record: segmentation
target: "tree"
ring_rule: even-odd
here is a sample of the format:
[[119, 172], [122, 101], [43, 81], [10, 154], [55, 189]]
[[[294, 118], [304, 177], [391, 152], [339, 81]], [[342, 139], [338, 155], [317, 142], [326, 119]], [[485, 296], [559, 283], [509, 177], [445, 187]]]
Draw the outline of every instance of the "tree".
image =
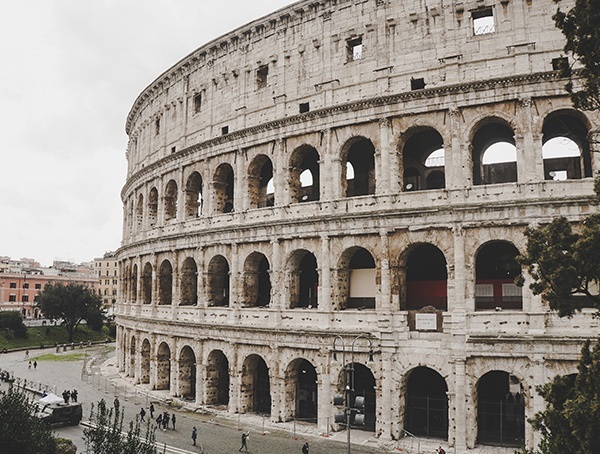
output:
[[39, 454], [56, 454], [56, 444], [51, 431], [40, 419], [35, 416], [35, 405], [31, 399], [27, 398], [23, 391], [18, 390], [15, 386], [11, 386], [7, 392], [0, 396], [0, 453]]
[[565, 217], [556, 218], [549, 224], [535, 228], [526, 229], [525, 234], [528, 240], [525, 253], [517, 258], [526, 268], [533, 280], [530, 287], [534, 294], [540, 294], [553, 310], [558, 311], [559, 316], [571, 316], [583, 307], [593, 306], [600, 311], [600, 298], [598, 294], [598, 284], [600, 280], [600, 215], [591, 215], [585, 221], [580, 233], [573, 232], [571, 225]]
[[96, 408], [92, 407], [90, 418], [92, 425], [84, 430], [84, 438], [86, 445], [86, 453], [93, 454], [157, 454], [157, 449], [155, 443], [155, 435], [156, 427], [147, 422], [144, 437], [141, 436], [142, 430], [141, 424], [138, 416], [130, 422], [127, 434], [123, 437], [123, 421], [124, 413], [117, 398], [114, 403], [112, 408], [108, 408], [105, 401], [101, 399]]
[[7, 340], [11, 339], [13, 335], [20, 338], [25, 338], [27, 335], [27, 328], [23, 322], [23, 319], [18, 311], [0, 311], [0, 327], [4, 332]]
[[576, 0], [575, 5], [566, 13], [559, 9], [553, 17], [556, 25], [563, 33], [566, 38], [565, 52], [574, 54], [573, 55], [583, 67], [576, 72], [582, 87], [575, 87], [572, 78], [570, 65], [561, 65], [561, 75], [571, 79], [565, 87], [571, 96], [572, 101], [575, 107], [585, 110], [596, 110], [600, 108], [600, 26], [600, 3], [596, 0]]
[[51, 320], [62, 320], [62, 324], [66, 327], [70, 342], [73, 342], [73, 336], [79, 325], [84, 320], [89, 321], [93, 324], [99, 317], [102, 317], [102, 299], [88, 288], [79, 284], [70, 283], [66, 285], [59, 283], [47, 283], [42, 291], [38, 293], [38, 300], [37, 305], [45, 316]]

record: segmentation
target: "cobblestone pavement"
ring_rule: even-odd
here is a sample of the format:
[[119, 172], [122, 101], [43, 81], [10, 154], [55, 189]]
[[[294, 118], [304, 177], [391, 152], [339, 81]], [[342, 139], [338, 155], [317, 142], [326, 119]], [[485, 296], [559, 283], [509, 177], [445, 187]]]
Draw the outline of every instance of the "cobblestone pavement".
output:
[[[194, 425], [198, 430], [198, 442], [204, 446], [204, 453], [213, 454], [237, 453], [241, 443], [241, 431], [251, 431], [248, 443], [250, 453], [259, 454], [301, 453], [302, 444], [308, 440], [311, 454], [347, 454], [346, 431], [328, 434], [327, 439], [318, 433], [315, 424], [273, 423], [259, 415], [231, 415], [225, 412], [195, 412], [180, 406], [174, 406], [167, 391], [152, 391], [140, 386], [134, 387], [130, 381], [121, 377], [114, 366], [115, 350], [112, 344], [91, 347], [62, 349], [58, 354], [54, 348], [31, 350], [27, 358], [24, 351], [0, 354], [0, 369], [7, 370], [16, 377], [28, 381], [28, 386], [40, 390], [46, 388], [60, 396], [65, 389], [77, 389], [84, 413], [84, 420], [89, 417], [91, 405], [103, 398], [110, 405], [117, 396], [125, 411], [125, 430], [143, 407], [146, 411], [146, 418], [150, 417], [148, 407], [152, 401], [156, 409], [155, 416], [166, 411], [177, 415], [176, 429], [157, 430], [156, 437], [162, 452], [164, 448], [167, 454], [179, 454], [200, 453], [200, 448], [192, 446], [191, 431]], [[369, 432], [353, 430], [351, 452], [357, 454], [391, 453], [416, 454], [433, 454], [441, 442], [448, 454], [462, 454], [466, 451], [456, 451], [441, 440], [416, 440], [406, 439], [399, 443], [382, 443]], [[79, 453], [85, 453], [81, 426], [56, 428], [58, 435], [75, 440]], [[468, 451], [468, 454], [514, 454], [514, 449], [481, 446]], [[38, 357], [45, 354], [68, 355], [77, 354], [81, 357], [74, 361], [45, 361]], [[29, 360], [37, 359], [37, 370], [29, 366]], [[6, 388], [6, 384], [0, 382], [0, 387]]]

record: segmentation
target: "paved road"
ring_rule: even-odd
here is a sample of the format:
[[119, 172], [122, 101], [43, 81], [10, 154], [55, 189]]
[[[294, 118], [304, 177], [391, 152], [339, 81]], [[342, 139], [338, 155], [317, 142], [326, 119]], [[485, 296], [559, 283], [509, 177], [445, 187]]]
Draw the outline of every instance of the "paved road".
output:
[[[292, 433], [271, 427], [265, 427], [265, 434], [259, 417], [252, 418], [244, 416], [243, 425], [236, 419], [208, 414], [200, 414], [181, 410], [155, 403], [156, 414], [166, 411], [177, 415], [176, 429], [160, 430], [156, 431], [156, 437], [162, 449], [166, 445], [168, 454], [177, 454], [200, 453], [200, 448], [192, 446], [190, 434], [193, 426], [198, 427], [198, 441], [203, 444], [205, 453], [212, 454], [237, 453], [240, 446], [241, 432], [249, 430], [251, 434], [248, 443], [250, 453], [258, 454], [301, 453], [301, 448], [304, 441], [309, 441], [311, 453], [342, 454], [347, 452], [347, 445], [343, 442], [317, 436], [314, 429], [306, 428], [301, 436], [294, 438]], [[62, 356], [77, 354], [82, 355], [78, 360], [65, 362], [37, 360], [37, 369], [27, 367], [29, 360], [49, 353], [56, 354], [54, 349], [30, 350], [30, 358], [26, 358], [24, 352], [9, 353], [0, 355], [0, 368], [12, 372], [15, 376], [35, 383], [35, 387], [40, 388], [39, 383], [50, 386], [55, 394], [61, 395], [63, 390], [77, 388], [79, 396], [79, 402], [83, 402], [84, 418], [89, 417], [91, 405], [103, 399], [111, 405], [116, 395], [120, 400], [125, 410], [125, 422], [126, 430], [129, 421], [133, 420], [143, 406], [149, 414], [147, 408], [151, 399], [139, 394], [134, 394], [134, 388], [130, 386], [126, 390], [118, 385], [125, 380], [112, 382], [102, 375], [101, 365], [108, 359], [114, 356], [114, 346], [100, 346], [58, 353]], [[81, 427], [65, 427], [55, 429], [60, 435], [74, 440], [78, 448], [78, 453], [86, 452]], [[379, 448], [353, 444], [352, 452], [358, 454], [370, 454], [388, 452]], [[357, 431], [357, 437], [364, 439], [366, 434]], [[82, 373], [85, 364], [86, 376]], [[339, 434], [342, 441], [344, 434]]]

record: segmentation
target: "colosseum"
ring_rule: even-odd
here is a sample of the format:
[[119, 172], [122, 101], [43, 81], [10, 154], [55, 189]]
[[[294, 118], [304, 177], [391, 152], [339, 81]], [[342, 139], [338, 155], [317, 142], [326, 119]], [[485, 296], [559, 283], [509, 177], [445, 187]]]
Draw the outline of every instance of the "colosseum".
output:
[[[557, 69], [573, 59], [563, 52], [564, 38], [551, 19], [556, 7], [552, 0], [301, 0], [206, 43], [160, 75], [136, 99], [126, 121], [128, 174], [121, 194], [124, 206], [123, 242], [118, 254], [123, 282], [118, 310], [118, 369], [134, 383], [190, 405], [238, 415], [266, 414], [272, 423], [299, 420], [321, 434], [344, 429], [335, 419], [334, 395], [345, 393], [351, 408], [357, 395], [365, 399], [363, 429], [382, 441], [409, 437], [436, 439], [464, 453], [479, 445], [533, 447], [539, 438], [526, 420], [545, 407], [535, 388], [558, 374], [575, 373], [583, 339], [597, 335], [599, 322], [588, 308], [571, 319], [560, 319], [527, 287], [513, 284], [521, 271], [515, 256], [526, 247], [525, 228], [564, 215], [576, 226], [593, 210], [593, 174], [600, 166], [594, 146], [600, 139], [598, 114], [574, 110]], [[575, 1], [560, 1], [564, 10]]]

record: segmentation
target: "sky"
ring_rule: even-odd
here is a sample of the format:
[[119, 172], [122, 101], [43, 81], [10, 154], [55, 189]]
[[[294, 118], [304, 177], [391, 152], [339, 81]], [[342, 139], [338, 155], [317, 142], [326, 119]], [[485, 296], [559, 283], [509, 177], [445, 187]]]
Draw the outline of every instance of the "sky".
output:
[[290, 4], [292, 0], [234, 0], [215, 2], [204, 0], [5, 0], [0, 2], [0, 256], [35, 259], [47, 267], [55, 260], [69, 260], [80, 264], [119, 248], [122, 234], [122, 205], [119, 195], [126, 178], [126, 147], [125, 120], [135, 99], [159, 75], [191, 52], [209, 41], [251, 21]]

